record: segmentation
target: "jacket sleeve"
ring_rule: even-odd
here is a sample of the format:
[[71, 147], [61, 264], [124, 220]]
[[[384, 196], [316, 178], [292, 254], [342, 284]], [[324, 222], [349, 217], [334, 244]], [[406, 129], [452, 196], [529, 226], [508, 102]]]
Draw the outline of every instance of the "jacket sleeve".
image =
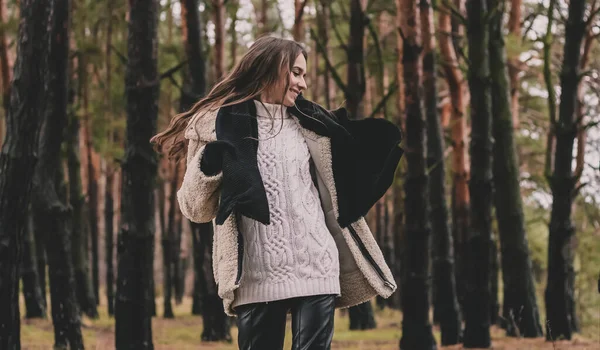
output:
[[210, 129], [210, 122], [214, 120], [214, 115], [210, 111], [207, 115], [201, 116], [194, 116], [190, 122], [190, 125], [186, 128], [184, 136], [188, 140], [187, 163], [187, 167], [182, 184], [177, 193], [177, 197], [182, 214], [190, 220], [194, 222], [201, 223], [210, 222], [216, 215], [219, 202], [219, 191], [222, 178], [222, 171], [212, 176], [208, 176], [200, 170], [200, 161], [205, 149], [206, 145], [214, 136], [214, 121], [212, 130], [209, 130], [210, 136], [205, 136], [207, 123]]

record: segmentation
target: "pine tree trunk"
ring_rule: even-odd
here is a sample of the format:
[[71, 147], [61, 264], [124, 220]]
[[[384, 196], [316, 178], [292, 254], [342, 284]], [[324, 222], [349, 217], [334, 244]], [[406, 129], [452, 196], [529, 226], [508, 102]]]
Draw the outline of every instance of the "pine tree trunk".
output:
[[214, 13], [214, 27], [215, 25], [214, 34], [215, 41], [214, 48], [214, 61], [215, 77], [215, 81], [220, 81], [224, 74], [224, 57], [225, 47], [224, 42], [225, 38], [225, 9], [224, 0], [212, 0], [212, 6]]
[[422, 49], [419, 10], [415, 1], [403, 0], [399, 2], [402, 15], [400, 27], [404, 33], [402, 62], [404, 71], [406, 118], [406, 146], [407, 172], [404, 184], [405, 198], [405, 242], [406, 248], [404, 256], [402, 307], [403, 314], [402, 325], [402, 337], [400, 341], [400, 349], [408, 350], [417, 349], [437, 349], [429, 318], [429, 243], [430, 231], [428, 213], [428, 182], [426, 158], [426, 131], [425, 116], [423, 112], [422, 81], [422, 65], [420, 56]]
[[84, 199], [81, 182], [79, 143], [80, 126], [79, 121], [76, 115], [71, 115], [68, 127], [66, 141], [68, 171], [69, 183], [69, 199], [72, 212], [71, 239], [71, 247], [75, 281], [75, 288], [78, 302], [81, 310], [90, 317], [94, 318], [98, 316], [96, 305], [96, 299], [93, 290], [91, 277], [89, 273], [89, 266], [85, 233]]
[[45, 246], [45, 238], [42, 231], [36, 230], [32, 225], [33, 236], [34, 242], [40, 242], [40, 244], [35, 244], [34, 246], [37, 263], [38, 279], [38, 283], [40, 286], [41, 295], [44, 306], [47, 310], [47, 285], [48, 287], [47, 278], [47, 258]]
[[432, 258], [433, 286], [432, 290], [435, 319], [439, 321], [442, 335], [441, 344], [445, 346], [457, 344], [460, 340], [461, 330], [461, 322], [457, 298], [454, 265], [453, 241], [449, 224], [448, 209], [446, 201], [444, 143], [440, 121], [437, 111], [437, 102], [435, 48], [433, 13], [431, 5], [427, 0], [419, 2], [421, 24], [423, 39], [423, 81], [425, 105], [427, 128], [427, 166], [430, 170], [428, 188], [429, 194], [430, 218], [432, 233]]
[[42, 83], [47, 67], [47, 61], [39, 58], [47, 57], [47, 27], [50, 5], [46, 0], [21, 0], [21, 18], [17, 40], [17, 57], [14, 68], [14, 77], [10, 101], [10, 108], [6, 118], [7, 122], [7, 136], [4, 141], [0, 155], [0, 223], [0, 241], [4, 242], [0, 247], [0, 309], [0, 349], [20, 349], [19, 279], [19, 268], [18, 263], [21, 259], [23, 235], [27, 225], [27, 214], [35, 167], [37, 162], [38, 141], [41, 127], [45, 88]]
[[[329, 24], [330, 8], [329, 6], [330, 0], [321, 0], [315, 6], [317, 9], [317, 22], [319, 37], [329, 57], [332, 57], [329, 53]], [[323, 73], [323, 89], [319, 93], [323, 95], [324, 100], [323, 101], [325, 108], [331, 109], [334, 96], [332, 93], [331, 82], [329, 67], [325, 65]]]
[[158, 110], [159, 82], [157, 67], [157, 44], [158, 2], [154, 1], [130, 1], [128, 32], [128, 62], [125, 76], [127, 123], [125, 155], [122, 164], [122, 183], [121, 220], [118, 238], [118, 272], [115, 307], [116, 329], [115, 335], [116, 347], [126, 349], [153, 349], [151, 320], [153, 299], [153, 253], [155, 225], [154, 220], [154, 192], [157, 169], [157, 157], [148, 140], [155, 134]]
[[161, 240], [163, 256], [163, 302], [164, 318], [174, 318], [171, 301], [173, 286], [173, 274], [175, 258], [174, 253], [174, 225], [176, 192], [173, 191], [172, 180], [175, 176], [175, 167], [172, 161], [169, 165], [171, 181], [166, 184], [170, 187], [168, 202], [168, 208], [167, 225], [166, 230], [162, 231], [162, 236]]
[[569, 7], [568, 18], [565, 28], [565, 40], [563, 61], [560, 75], [561, 95], [558, 122], [555, 126], [556, 134], [556, 148], [554, 156], [554, 168], [550, 181], [550, 185], [553, 195], [553, 200], [549, 230], [548, 265], [547, 287], [545, 293], [547, 320], [546, 338], [550, 340], [564, 338], [570, 340], [572, 336], [572, 317], [575, 313], [574, 306], [574, 285], [569, 282], [574, 281], [572, 241], [576, 230], [571, 219], [572, 204], [576, 194], [575, 187], [577, 180], [573, 175], [572, 167], [574, 142], [577, 132], [576, 116], [577, 112], [577, 92], [580, 81], [580, 62], [582, 42], [586, 27], [584, 19], [586, 0], [572, 0]]
[[114, 316], [114, 280], [115, 280], [113, 263], [114, 255], [114, 232], [113, 228], [114, 222], [114, 204], [113, 193], [115, 172], [112, 167], [108, 167], [107, 170], [106, 182], [105, 199], [105, 248], [106, 254], [105, 258], [106, 264], [106, 292], [108, 307], [108, 312], [109, 316]]
[[[10, 68], [7, 51], [6, 35], [4, 26], [6, 22], [4, 18], [4, 13], [6, 4], [4, 0], [0, 0], [0, 22], [2, 26], [0, 29], [0, 72], [2, 88], [2, 105], [5, 110], [6, 115], [8, 115], [8, 110], [10, 102], [10, 94], [11, 78]], [[0, 128], [0, 139], [1, 141], [5, 130], [1, 129]], [[4, 128], [4, 124], [0, 127]]]
[[499, 303], [499, 298], [498, 294], [499, 286], [498, 282], [499, 278], [498, 246], [497, 241], [497, 237], [494, 236], [490, 241], [490, 262], [489, 260], [490, 268], [490, 325], [499, 325], [499, 312], [500, 308]]
[[[91, 249], [91, 257], [92, 275], [93, 289], [97, 306], [99, 303], [99, 258], [98, 241], [99, 237], [98, 226], [98, 186], [96, 172], [93, 159], [92, 152], [93, 147], [92, 142], [90, 119], [88, 109], [84, 108], [86, 115], [86, 124], [87, 162], [88, 186], [87, 190], [88, 200], [88, 211], [87, 209]], [[87, 101], [87, 92], [85, 92], [85, 98]], [[85, 88], [87, 91], [87, 83]]]
[[499, 11], [491, 18], [489, 52], [492, 88], [493, 134], [495, 142], [493, 148], [493, 172], [495, 189], [494, 200], [500, 240], [504, 299], [502, 313], [508, 336], [542, 337], [542, 332], [537, 304], [526, 232], [519, 178], [519, 168], [513, 130], [514, 120], [511, 114], [515, 107], [511, 104], [510, 87], [502, 28], [503, 2], [496, 0], [488, 0], [489, 8], [495, 8]]
[[217, 286], [215, 282], [212, 267], [212, 244], [214, 231], [212, 223], [207, 223], [198, 225], [199, 239], [199, 252], [197, 253], [202, 265], [202, 273], [204, 280], [201, 284], [202, 313], [203, 321], [203, 331], [201, 337], [202, 341], [231, 341], [229, 317], [223, 311], [223, 303], [217, 292]]
[[181, 0], [183, 37], [185, 52], [188, 59], [187, 73], [186, 75], [190, 79], [185, 79], [181, 97], [180, 107], [180, 111], [186, 111], [205, 94], [207, 82], [206, 79], [206, 68], [205, 70], [206, 60], [203, 53], [202, 34], [202, 27], [201, 20], [198, 9], [198, 0]]
[[[105, 244], [106, 280], [105, 285], [109, 316], [114, 316], [114, 267], [113, 263], [114, 257], [114, 201], [113, 197], [115, 173], [115, 167], [111, 158], [107, 159], [105, 194], [104, 196]], [[106, 75], [106, 85], [105, 96], [110, 123], [114, 118], [112, 107], [112, 46], [113, 24], [113, 0], [107, 0], [107, 37], [105, 49]], [[114, 131], [109, 129], [107, 137], [110, 146], [114, 145]]]
[[[392, 211], [394, 225], [393, 229], [394, 263], [391, 267], [392, 273], [395, 279], [399, 282], [397, 291], [390, 297], [394, 299], [392, 303], [401, 309], [402, 305], [402, 298], [404, 285], [403, 276], [405, 245], [404, 244], [405, 233], [404, 218], [404, 198], [403, 183], [406, 170], [406, 162], [400, 162], [399, 168], [396, 172], [392, 189], [393, 213]], [[396, 49], [398, 54], [396, 60], [396, 72], [395, 72], [398, 88], [396, 99], [396, 113], [392, 118], [397, 127], [405, 134], [405, 91], [403, 61], [403, 46], [402, 29], [403, 23], [401, 0], [396, 0], [395, 32], [396, 34]]]
[[[514, 130], [518, 129], [520, 124], [519, 115], [519, 99], [520, 81], [519, 74], [521, 70], [519, 57], [508, 58], [507, 64], [510, 83], [510, 99], [511, 107], [512, 125]], [[522, 0], [511, 0], [511, 4], [508, 23], [508, 29], [513, 38], [521, 38], [521, 12]]]
[[[31, 218], [31, 214], [28, 212], [27, 226], [24, 233], [22, 258], [20, 268], [20, 275], [23, 286], [23, 293], [26, 309], [25, 318], [46, 318], [46, 307], [45, 302], [42, 298], [42, 294], [37, 271], [37, 261], [35, 251], [36, 243], [34, 239], [33, 230], [33, 224]], [[44, 245], [44, 241], [37, 244]]]
[[61, 146], [64, 136], [64, 130], [67, 125], [69, 47], [69, 15], [70, 11], [69, 0], [53, 0], [52, 5], [49, 57], [50, 64], [45, 80], [48, 93], [44, 106], [46, 119], [41, 134], [39, 149], [39, 161], [36, 166], [34, 181], [34, 191], [36, 200], [32, 202], [35, 229], [43, 231], [48, 259], [52, 316], [54, 331], [54, 348], [84, 349], [78, 302], [76, 298], [74, 274], [71, 253], [70, 231], [72, 212], [66, 204], [66, 186], [62, 169], [61, 156]]
[[350, 34], [347, 47], [347, 87], [345, 93], [347, 107], [351, 118], [358, 119], [364, 117], [364, 112], [362, 104], [364, 95], [366, 90], [366, 83], [364, 67], [364, 53], [363, 40], [366, 21], [365, 15], [362, 8], [360, 0], [351, 0], [350, 29]]
[[465, 82], [462, 72], [459, 67], [457, 56], [451, 37], [452, 30], [449, 9], [445, 6], [442, 11], [438, 11], [438, 20], [440, 47], [443, 68], [450, 93], [451, 107], [451, 132], [453, 153], [451, 165], [452, 177], [452, 233], [455, 262], [455, 277], [459, 304], [463, 308], [465, 296], [466, 275], [464, 258], [465, 254], [464, 249], [468, 230], [469, 218], [469, 195], [468, 180], [469, 174], [468, 165], [468, 156], [466, 152], [466, 139], [465, 88]]
[[304, 23], [303, 19], [304, 13], [304, 8], [306, 4], [307, 0], [294, 0], [295, 16], [294, 24], [292, 30], [292, 35], [294, 40], [298, 42], [304, 41]]
[[201, 315], [203, 307], [203, 294], [207, 287], [205, 286], [206, 280], [203, 269], [204, 261], [204, 254], [201, 243], [201, 234], [212, 228], [212, 223], [204, 223], [200, 224], [191, 222], [191, 232], [193, 244], [194, 270], [194, 279], [192, 313], [194, 315]]
[[229, 6], [228, 10], [231, 21], [229, 29], [230, 45], [230, 64], [229, 68], [231, 71], [237, 62], [237, 54], [238, 40], [236, 26], [238, 18], [237, 13], [240, 7], [239, 0], [229, 0]]
[[466, 244], [466, 286], [464, 307], [465, 313], [465, 323], [464, 344], [465, 348], [487, 348], [491, 346], [490, 329], [490, 263], [492, 184], [492, 122], [491, 109], [492, 105], [491, 94], [489, 56], [488, 48], [489, 42], [489, 29], [486, 19], [489, 14], [486, 0], [468, 0], [466, 5], [467, 9], [467, 18], [468, 58], [470, 62], [468, 78], [471, 100], [471, 119], [472, 127], [470, 148], [471, 162], [471, 177], [469, 183], [469, 190], [471, 203], [469, 232]]
[[[364, 65], [364, 52], [363, 41], [365, 25], [365, 17], [360, 0], [351, 0], [350, 34], [347, 52], [347, 88], [345, 92], [347, 107], [351, 118], [359, 119], [364, 116], [363, 105], [363, 99], [366, 88]], [[368, 301], [360, 305], [354, 306], [349, 309], [350, 329], [368, 329], [375, 328], [376, 324], [373, 313], [371, 302]]]

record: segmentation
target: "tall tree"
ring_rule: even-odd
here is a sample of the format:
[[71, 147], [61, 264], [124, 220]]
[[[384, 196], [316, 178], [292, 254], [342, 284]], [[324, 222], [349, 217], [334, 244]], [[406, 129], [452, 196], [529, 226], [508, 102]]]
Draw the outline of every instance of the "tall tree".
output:
[[[106, 179], [104, 199], [105, 235], [106, 280], [105, 285], [108, 308], [108, 315], [114, 316], [114, 268], [113, 264], [114, 254], [114, 200], [113, 195], [116, 170], [112, 159], [110, 159], [110, 150], [106, 163]], [[113, 125], [114, 113], [112, 107], [112, 62], [113, 28], [114, 16], [113, 12], [114, 4], [114, 0], [107, 0], [106, 4], [107, 18], [106, 23], [105, 70], [106, 75], [105, 80], [105, 99], [109, 125]], [[115, 132], [111, 128], [106, 135], [109, 146], [110, 147], [115, 140]]]
[[29, 200], [37, 157], [39, 135], [42, 123], [43, 107], [46, 94], [44, 84], [40, 84], [47, 70], [48, 42], [48, 22], [51, 3], [45, 0], [21, 0], [20, 8], [21, 18], [17, 40], [17, 56], [15, 64], [10, 99], [10, 106], [7, 116], [7, 132], [0, 155], [0, 241], [4, 243], [0, 245], [0, 309], [4, 311], [0, 312], [0, 349], [20, 349], [19, 278], [19, 262], [21, 258], [22, 241], [23, 233], [26, 227]]
[[[202, 311], [204, 328], [202, 339], [213, 341], [226, 340], [231, 339], [229, 321], [222, 307], [222, 303], [218, 296], [216, 288], [208, 288], [215, 285], [212, 269], [212, 254], [205, 254], [206, 249], [212, 250], [212, 246], [205, 247], [207, 243], [212, 241], [213, 228], [211, 223], [201, 224], [192, 224], [191, 234], [194, 246], [194, 281], [192, 313], [197, 314]], [[182, 4], [183, 32], [183, 40], [188, 63], [185, 76], [183, 88], [181, 92], [180, 110], [183, 111], [188, 109], [206, 93], [206, 87], [205, 64], [206, 60], [202, 48], [202, 26], [198, 9], [198, 0], [183, 0]]]
[[452, 231], [454, 250], [454, 255], [456, 259], [455, 270], [458, 299], [462, 307], [464, 298], [465, 278], [464, 247], [468, 231], [469, 217], [469, 196], [468, 179], [469, 175], [468, 162], [468, 155], [466, 151], [466, 106], [465, 101], [466, 83], [458, 62], [457, 54], [452, 41], [452, 29], [449, 5], [442, 5], [438, 15], [438, 21], [441, 61], [449, 91], [451, 104], [450, 126], [453, 152], [451, 158], [452, 186]]
[[42, 129], [39, 150], [39, 160], [36, 166], [34, 181], [34, 192], [37, 200], [32, 201], [35, 230], [43, 231], [48, 260], [52, 317], [54, 328], [55, 348], [83, 349], [83, 341], [79, 309], [76, 296], [74, 274], [71, 256], [70, 227], [72, 212], [66, 204], [66, 190], [61, 160], [61, 146], [64, 136], [64, 130], [67, 124], [69, 47], [69, 26], [70, 0], [52, 0], [50, 32], [49, 66], [45, 82], [48, 89], [45, 112], [45, 121]]
[[[349, 28], [350, 34], [346, 48], [347, 60], [347, 84], [344, 90], [348, 110], [351, 117], [356, 119], [364, 117], [363, 100], [366, 88], [366, 84], [364, 64], [364, 37], [365, 27], [367, 19], [363, 9], [363, 5], [361, 0], [351, 0], [350, 8], [351, 10]], [[367, 302], [354, 306], [349, 309], [350, 329], [370, 329], [376, 327], [376, 323], [371, 302]]]
[[157, 70], [157, 42], [158, 4], [156, 0], [145, 1], [129, 0], [128, 49], [127, 67], [125, 76], [127, 121], [125, 154], [122, 163], [122, 179], [121, 220], [118, 238], [118, 272], [115, 307], [116, 329], [116, 347], [131, 349], [152, 349], [151, 307], [153, 295], [152, 290], [152, 272], [154, 233], [154, 191], [157, 168], [157, 159], [149, 141], [156, 132], [156, 126], [158, 110], [159, 80]]
[[442, 128], [437, 111], [436, 67], [435, 52], [436, 44], [434, 34], [433, 12], [430, 1], [423, 0], [419, 2], [420, 19], [423, 42], [423, 81], [427, 131], [427, 166], [429, 170], [429, 182], [428, 186], [429, 194], [430, 221], [432, 230], [433, 296], [434, 311], [440, 324], [442, 335], [442, 346], [453, 345], [459, 343], [461, 331], [461, 323], [456, 291], [456, 284], [454, 272], [454, 261], [453, 242], [449, 222], [445, 183], [445, 163], [444, 154], [445, 144], [442, 134]]
[[471, 162], [471, 177], [469, 183], [469, 190], [471, 203], [469, 232], [466, 244], [466, 269], [467, 273], [464, 308], [465, 312], [465, 323], [464, 346], [468, 348], [487, 348], [491, 345], [490, 330], [490, 265], [492, 186], [492, 120], [491, 111], [492, 105], [491, 96], [489, 56], [489, 27], [487, 21], [489, 14], [486, 0], [467, 0], [467, 18], [468, 57], [470, 64], [468, 74], [468, 80], [471, 99], [471, 119], [472, 127], [470, 148]]
[[84, 198], [82, 192], [80, 165], [81, 165], [79, 147], [80, 124], [77, 116], [71, 110], [69, 123], [67, 127], [66, 147], [69, 183], [69, 200], [72, 212], [71, 223], [71, 248], [75, 280], [75, 288], [78, 302], [81, 310], [89, 316], [93, 318], [98, 316], [96, 305], [96, 300], [89, 272], [89, 263], [87, 259], [87, 248], [85, 236], [84, 222], [86, 221], [84, 214]]
[[574, 289], [569, 280], [574, 272], [572, 267], [573, 259], [571, 246], [575, 231], [571, 218], [573, 200], [578, 191], [575, 187], [577, 180], [572, 169], [574, 140], [577, 133], [577, 108], [578, 86], [580, 82], [580, 65], [582, 41], [586, 31], [586, 23], [584, 19], [586, 0], [572, 0], [569, 5], [567, 21], [565, 25], [565, 41], [562, 66], [560, 76], [561, 95], [559, 109], [558, 122], [553, 125], [556, 137], [556, 147], [554, 155], [554, 168], [549, 180], [553, 198], [549, 228], [548, 265], [547, 286], [545, 292], [545, 299], [547, 319], [546, 325], [546, 338], [550, 340], [562, 338], [571, 339], [573, 330], [572, 324]]
[[422, 47], [419, 9], [416, 2], [411, 0], [403, 0], [399, 2], [402, 15], [400, 28], [403, 36], [403, 51], [402, 60], [404, 71], [406, 118], [406, 146], [407, 172], [404, 184], [405, 198], [405, 242], [406, 248], [404, 256], [402, 303], [403, 318], [402, 323], [402, 337], [400, 341], [400, 349], [437, 349], [429, 317], [429, 241], [430, 233], [428, 209], [426, 146], [426, 130], [422, 91], [423, 73], [421, 58]]
[[490, 19], [490, 34], [489, 49], [492, 96], [492, 110], [494, 143], [493, 148], [493, 171], [495, 191], [494, 198], [501, 247], [503, 287], [504, 288], [503, 317], [507, 323], [507, 334], [513, 336], [538, 337], [543, 335], [540, 323], [526, 232], [519, 178], [519, 169], [514, 138], [511, 99], [509, 92], [511, 83], [508, 77], [506, 53], [502, 28], [502, 21], [506, 0], [488, 0], [488, 8], [497, 10]]

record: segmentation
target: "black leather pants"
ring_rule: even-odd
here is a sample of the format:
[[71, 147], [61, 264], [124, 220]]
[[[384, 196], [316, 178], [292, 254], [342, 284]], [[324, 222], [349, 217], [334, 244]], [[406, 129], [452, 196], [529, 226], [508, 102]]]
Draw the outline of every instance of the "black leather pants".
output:
[[292, 332], [293, 336], [292, 345], [292, 350], [319, 350], [330, 349], [334, 327], [335, 295], [315, 295], [281, 300], [265, 303], [255, 303], [238, 306], [234, 309], [237, 315], [236, 319], [238, 330], [238, 345], [240, 350], [283, 350], [287, 312], [291, 309], [292, 319]]

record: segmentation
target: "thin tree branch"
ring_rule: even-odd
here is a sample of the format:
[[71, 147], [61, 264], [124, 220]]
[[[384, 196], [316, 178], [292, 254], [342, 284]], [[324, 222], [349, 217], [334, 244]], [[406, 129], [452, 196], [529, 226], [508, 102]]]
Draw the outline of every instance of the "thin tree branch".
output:
[[177, 65], [171, 68], [163, 73], [160, 74], [159, 79], [161, 80], [167, 77], [171, 77], [172, 75], [178, 71], [186, 64], [187, 64], [187, 60], [186, 60], [184, 61], [183, 61]]
[[120, 52], [114, 45], [111, 45], [112, 50], [114, 51], [123, 64], [127, 64], [128, 62], [128, 61], [127, 57]]
[[[396, 91], [398, 87], [398, 83], [396, 79], [393, 84], [389, 87], [389, 89], [387, 93], [376, 106], [373, 110], [369, 116], [369, 118], [373, 118], [372, 117], [379, 112], [379, 110], [385, 106], [387, 101]], [[386, 118], [387, 120], [387, 115]]]

